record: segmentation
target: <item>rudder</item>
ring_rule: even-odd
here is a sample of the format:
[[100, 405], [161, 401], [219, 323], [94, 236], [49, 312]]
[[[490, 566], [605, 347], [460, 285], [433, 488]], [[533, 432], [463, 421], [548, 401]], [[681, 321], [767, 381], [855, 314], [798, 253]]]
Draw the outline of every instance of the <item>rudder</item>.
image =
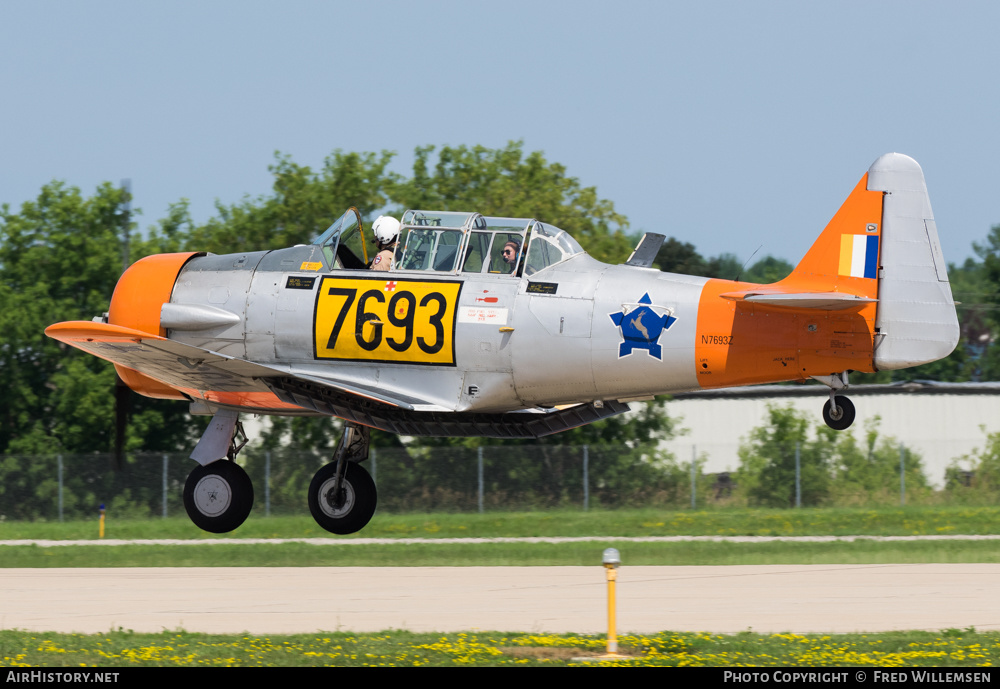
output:
[[899, 369], [931, 362], [948, 356], [958, 343], [960, 332], [951, 289], [922, 170], [917, 162], [905, 155], [892, 152], [879, 158], [869, 169], [867, 189], [883, 193], [882, 239], [874, 364], [877, 369]]

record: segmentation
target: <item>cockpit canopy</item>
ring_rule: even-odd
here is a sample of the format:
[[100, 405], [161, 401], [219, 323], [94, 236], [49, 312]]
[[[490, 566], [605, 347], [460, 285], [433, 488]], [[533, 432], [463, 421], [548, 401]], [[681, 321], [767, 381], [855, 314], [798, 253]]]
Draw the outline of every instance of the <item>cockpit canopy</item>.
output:
[[367, 247], [364, 238], [363, 226], [360, 214], [355, 207], [351, 207], [326, 230], [318, 237], [312, 240], [312, 244], [321, 247], [323, 255], [329, 268], [363, 269], [367, 267], [368, 259]]
[[[495, 274], [529, 276], [585, 251], [567, 232], [554, 226], [531, 219], [491, 217], [465, 212], [408, 210], [403, 216], [391, 270]], [[368, 258], [360, 216], [355, 208], [351, 208], [312, 243], [321, 247], [330, 268], [365, 268]]]

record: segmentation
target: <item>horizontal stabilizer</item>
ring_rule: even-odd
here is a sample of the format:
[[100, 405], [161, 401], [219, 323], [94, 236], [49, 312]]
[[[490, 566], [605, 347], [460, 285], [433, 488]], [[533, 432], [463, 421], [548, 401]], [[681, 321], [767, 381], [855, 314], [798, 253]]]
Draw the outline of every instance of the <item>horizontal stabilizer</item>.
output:
[[732, 292], [720, 294], [722, 298], [777, 307], [831, 311], [859, 308], [878, 300], [859, 295], [836, 292], [771, 292], [748, 291], [746, 292]]

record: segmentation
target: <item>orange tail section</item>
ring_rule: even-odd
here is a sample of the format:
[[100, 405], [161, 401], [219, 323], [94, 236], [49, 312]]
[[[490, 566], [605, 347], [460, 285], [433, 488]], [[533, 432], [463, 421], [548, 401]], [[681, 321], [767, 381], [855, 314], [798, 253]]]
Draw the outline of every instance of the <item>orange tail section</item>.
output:
[[704, 287], [699, 306], [695, 353], [699, 384], [703, 389], [803, 379], [850, 370], [872, 371], [879, 277], [883, 191], [869, 191], [866, 173], [791, 274], [780, 282], [764, 285], [711, 279]]

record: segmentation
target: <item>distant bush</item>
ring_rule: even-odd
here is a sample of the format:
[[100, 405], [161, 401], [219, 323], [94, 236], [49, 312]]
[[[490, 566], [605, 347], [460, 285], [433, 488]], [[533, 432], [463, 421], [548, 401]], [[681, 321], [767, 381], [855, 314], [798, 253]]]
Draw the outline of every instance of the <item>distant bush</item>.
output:
[[[812, 425], [808, 415], [791, 407], [768, 405], [768, 422], [754, 429], [739, 447], [740, 467], [735, 475], [736, 492], [743, 495], [750, 506], [794, 507], [796, 503], [795, 455], [799, 453], [801, 506], [840, 505], [866, 505], [898, 502], [900, 494], [900, 444], [892, 437], [880, 437], [878, 416], [866, 425], [863, 444], [851, 431], [835, 431], [822, 424]], [[903, 454], [905, 488], [907, 497], [915, 500], [926, 499], [931, 492], [918, 454], [906, 449]]]
[[954, 459], [945, 470], [945, 491], [953, 501], [992, 504], [1000, 501], [1000, 432], [986, 434], [983, 447]]

